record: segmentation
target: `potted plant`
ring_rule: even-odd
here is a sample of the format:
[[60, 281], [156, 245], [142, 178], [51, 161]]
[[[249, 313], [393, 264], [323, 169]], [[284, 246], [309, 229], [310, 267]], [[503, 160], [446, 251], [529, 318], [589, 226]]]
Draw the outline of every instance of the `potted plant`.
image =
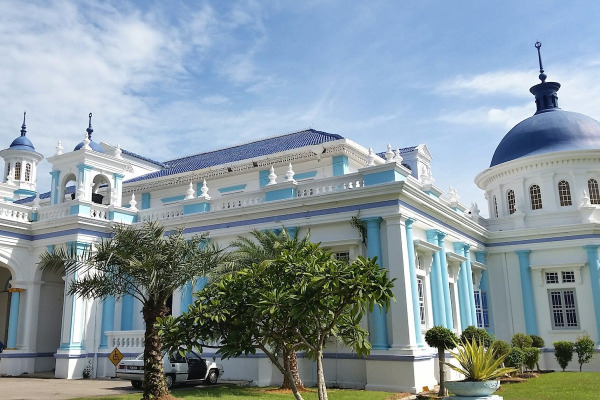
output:
[[497, 378], [511, 372], [516, 370], [513, 368], [507, 368], [502, 366], [505, 355], [498, 356], [492, 348], [487, 348], [480, 342], [476, 342], [474, 339], [460, 344], [456, 344], [456, 351], [449, 351], [459, 364], [458, 366], [446, 363], [449, 367], [465, 376], [464, 381], [451, 381], [446, 383], [446, 388], [456, 395], [468, 397], [489, 396], [499, 388], [500, 384]]

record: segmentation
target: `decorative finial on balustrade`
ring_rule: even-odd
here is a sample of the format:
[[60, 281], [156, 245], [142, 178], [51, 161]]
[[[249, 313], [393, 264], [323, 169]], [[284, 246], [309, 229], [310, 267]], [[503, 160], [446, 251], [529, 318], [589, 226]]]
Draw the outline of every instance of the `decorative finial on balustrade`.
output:
[[454, 206], [455, 205], [459, 202], [460, 198], [460, 197], [457, 192], [456, 189], [451, 186], [450, 185], [449, 190], [448, 199], [450, 203]]
[[479, 219], [480, 215], [480, 211], [476, 202], [471, 202], [471, 206], [469, 209], [468, 214], [473, 221], [477, 222]]
[[120, 143], [118, 143], [114, 150], [114, 156], [119, 159], [123, 158], [122, 157], [122, 151], [120, 147]]
[[390, 143], [388, 143], [387, 148], [387, 150], [385, 154], [386, 162], [390, 163], [393, 162], [394, 154], [392, 147]]
[[580, 207], [590, 207], [591, 205], [590, 197], [589, 196], [586, 190], [583, 190], [583, 194], [581, 202]]
[[291, 162], [290, 162], [288, 166], [288, 169], [286, 173], [286, 181], [289, 182], [295, 182], [294, 177], [295, 174], [293, 170]]
[[134, 212], [138, 211], [137, 206], [136, 208], [137, 202], [135, 198], [135, 193], [132, 193], [131, 198], [129, 202], [130, 207], [129, 209]]
[[87, 150], [91, 150], [90, 143], [91, 142], [89, 138], [87, 133], [86, 133], [83, 140], [83, 144], [82, 149]]
[[369, 147], [369, 150], [367, 160], [367, 166], [373, 166], [375, 165], [374, 160], [375, 160], [373, 151], [372, 147]]
[[188, 200], [193, 199], [197, 196], [195, 196], [196, 193], [193, 187], [193, 185], [191, 181], [190, 182], [188, 188], [186, 192], [185, 200]]
[[33, 204], [33, 208], [35, 209], [39, 209], [40, 205], [40, 198], [39, 193], [36, 193], [36, 195]]
[[394, 161], [398, 163], [401, 163], [403, 160], [403, 158], [400, 153], [400, 148], [397, 148], [396, 153], [395, 151]]
[[11, 186], [15, 185], [14, 184], [13, 177], [12, 178], [12, 174], [10, 171], [9, 174], [8, 173], [6, 183]]
[[269, 179], [269, 183], [266, 185], [274, 185], [277, 183], [276, 180], [277, 176], [275, 173], [273, 165], [272, 165], [270, 169], [270, 173], [268, 177]]
[[208, 187], [205, 179], [203, 179], [203, 184], [201, 188], [201, 195], [198, 197], [208, 200], [212, 199], [211, 198], [208, 194], [209, 189]]
[[56, 148], [56, 154], [54, 155], [62, 155], [63, 153], [63, 147], [61, 141], [59, 140], [57, 145]]

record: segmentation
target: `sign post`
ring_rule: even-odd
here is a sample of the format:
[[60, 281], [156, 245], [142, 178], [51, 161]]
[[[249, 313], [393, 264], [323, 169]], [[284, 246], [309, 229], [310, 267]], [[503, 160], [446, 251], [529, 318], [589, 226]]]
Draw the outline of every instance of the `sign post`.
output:
[[115, 347], [113, 351], [109, 354], [109, 359], [113, 364], [115, 367], [115, 375], [116, 377], [116, 372], [117, 366], [119, 363], [124, 357], [117, 347]]

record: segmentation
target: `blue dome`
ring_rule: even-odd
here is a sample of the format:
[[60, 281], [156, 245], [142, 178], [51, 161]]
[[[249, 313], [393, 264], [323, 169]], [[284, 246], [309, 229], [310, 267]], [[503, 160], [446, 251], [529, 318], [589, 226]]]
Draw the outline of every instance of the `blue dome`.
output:
[[564, 111], [555, 109], [533, 115], [518, 124], [507, 133], [498, 146], [493, 156], [490, 167], [509, 161], [528, 156], [563, 151], [573, 150], [600, 149], [600, 122], [580, 113]]
[[[102, 153], [104, 152], [101, 146], [97, 143], [93, 141], [90, 141], [89, 145], [91, 148], [93, 150], [97, 152]], [[74, 149], [74, 151], [81, 149], [84, 145], [83, 141], [82, 143], [81, 141]]]
[[25, 136], [19, 136], [12, 142], [9, 148], [15, 150], [20, 150], [35, 151], [35, 149], [33, 143]]

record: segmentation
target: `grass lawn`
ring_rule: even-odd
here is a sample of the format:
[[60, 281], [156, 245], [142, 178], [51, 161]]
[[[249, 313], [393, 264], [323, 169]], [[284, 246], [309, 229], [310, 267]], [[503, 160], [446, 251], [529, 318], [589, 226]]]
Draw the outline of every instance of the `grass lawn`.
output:
[[[184, 389], [179, 389], [175, 388], [172, 392], [173, 396], [179, 399], [194, 400], [212, 399], [225, 400], [294, 400], [293, 394], [283, 394], [272, 391], [268, 388], [242, 388], [228, 385], [226, 386]], [[329, 400], [390, 400], [395, 399], [394, 393], [356, 390], [348, 390], [328, 389]], [[137, 393], [117, 396], [112, 396], [94, 397], [94, 399], [111, 400], [139, 400], [141, 392]], [[302, 393], [304, 400], [318, 400], [316, 389], [312, 388]]]
[[596, 372], [555, 372], [553, 373], [543, 374], [536, 378], [529, 379], [527, 382], [512, 384], [502, 384], [501, 389], [494, 394], [502, 396], [506, 400], [561, 400], [566, 399], [589, 400], [595, 400], [600, 399], [600, 373]]

